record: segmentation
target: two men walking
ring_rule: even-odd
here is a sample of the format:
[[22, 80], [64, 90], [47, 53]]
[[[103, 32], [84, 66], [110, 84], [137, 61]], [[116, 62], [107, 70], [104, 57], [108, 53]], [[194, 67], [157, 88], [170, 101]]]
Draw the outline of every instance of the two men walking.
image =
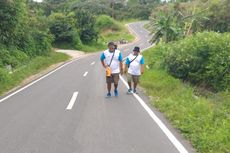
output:
[[[106, 97], [110, 97], [113, 95], [111, 94], [112, 82], [114, 85], [114, 94], [117, 98], [118, 94], [118, 87], [119, 77], [120, 73], [122, 76], [123, 72], [128, 72], [128, 81], [129, 87], [128, 94], [131, 94], [132, 92], [136, 93], [136, 88], [139, 81], [139, 78], [142, 73], [143, 75], [144, 69], [144, 59], [142, 55], [140, 55], [140, 49], [139, 47], [135, 47], [132, 54], [129, 55], [126, 60], [125, 65], [125, 69], [123, 68], [123, 64], [122, 62], [123, 60], [121, 51], [115, 48], [115, 44], [111, 41], [108, 45], [108, 49], [104, 51], [101, 55], [100, 59], [103, 66], [106, 70], [106, 80], [108, 93], [107, 93]], [[133, 88], [132, 87], [132, 82], [134, 83]]]

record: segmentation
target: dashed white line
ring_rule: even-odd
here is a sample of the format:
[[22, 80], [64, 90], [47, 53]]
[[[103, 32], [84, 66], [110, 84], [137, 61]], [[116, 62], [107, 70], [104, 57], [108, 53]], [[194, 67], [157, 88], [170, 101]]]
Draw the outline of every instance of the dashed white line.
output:
[[[137, 94], [133, 94], [134, 96], [138, 101], [141, 105], [146, 111], [149, 115], [155, 122], [160, 128], [168, 138], [171, 142], [176, 148], [180, 153], [188, 153], [188, 152], [184, 147], [171, 132], [164, 124], [156, 115], [148, 106]], [[120, 77], [122, 81], [125, 85], [128, 89], [129, 87], [127, 83], [121, 75]]]
[[78, 59], [73, 60], [69, 62], [68, 62], [52, 71], [38, 79], [32, 82], [16, 91], [1, 99], [0, 98], [0, 103], [6, 100], [20, 92], [26, 89], [36, 83], [49, 76], [57, 71], [70, 64], [82, 58], [78, 58]]
[[90, 64], [93, 65], [95, 64], [95, 61], [94, 61]]
[[88, 73], [89, 72], [85, 72], [83, 76], [86, 77]]
[[69, 110], [71, 110], [73, 107], [77, 98], [78, 94], [78, 92], [74, 92], [72, 97], [66, 109]]

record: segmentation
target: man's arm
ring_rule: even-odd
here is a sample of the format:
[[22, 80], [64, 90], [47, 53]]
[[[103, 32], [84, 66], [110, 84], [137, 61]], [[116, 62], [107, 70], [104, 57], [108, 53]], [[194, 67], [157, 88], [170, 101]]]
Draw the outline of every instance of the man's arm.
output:
[[144, 68], [145, 68], [144, 64], [141, 64], [141, 74], [144, 74]]
[[127, 73], [128, 70], [128, 66], [130, 63], [128, 56], [125, 63], [125, 68], [124, 72]]
[[104, 61], [105, 60], [101, 60], [102, 65], [105, 69], [107, 66]]
[[121, 76], [123, 73], [123, 60], [121, 52], [119, 55], [120, 66]]
[[120, 62], [120, 67], [121, 75], [122, 75], [124, 71], [123, 68], [123, 62]]
[[102, 53], [100, 59], [103, 67], [106, 68], [107, 66], [104, 61], [105, 59], [105, 57], [104, 53]]
[[144, 59], [143, 56], [140, 62], [141, 66], [141, 74], [145, 73], [144, 72], [144, 67], [145, 69], [144, 63]]

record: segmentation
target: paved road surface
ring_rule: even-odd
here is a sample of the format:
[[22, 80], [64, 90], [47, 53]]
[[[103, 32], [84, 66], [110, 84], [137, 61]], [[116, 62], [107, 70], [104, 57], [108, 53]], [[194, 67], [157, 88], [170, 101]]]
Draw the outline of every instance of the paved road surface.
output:
[[[105, 99], [106, 89], [104, 70], [99, 61], [100, 53], [74, 61], [64, 66], [51, 74], [28, 86], [22, 89], [17, 93], [4, 99], [0, 100], [0, 153], [168, 153], [189, 152], [193, 152], [191, 147], [170, 125], [159, 112], [152, 108], [153, 112], [157, 115], [178, 140], [179, 144], [173, 140], [169, 140], [169, 135], [165, 134], [159, 126], [133, 95], [126, 95], [127, 88], [124, 83], [120, 81], [119, 91], [120, 95], [118, 98], [113, 97], [109, 99]], [[120, 49], [126, 57], [134, 46], [138, 45], [143, 49], [150, 46], [147, 40], [149, 40], [148, 32], [143, 27], [143, 22], [131, 24], [130, 27], [136, 33], [140, 39], [133, 44]], [[148, 98], [140, 93], [141, 98], [148, 103]]]

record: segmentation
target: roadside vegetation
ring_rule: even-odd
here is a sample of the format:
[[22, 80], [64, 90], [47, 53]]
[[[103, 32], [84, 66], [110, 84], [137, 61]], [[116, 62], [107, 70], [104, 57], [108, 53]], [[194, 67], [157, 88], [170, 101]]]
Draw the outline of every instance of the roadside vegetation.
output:
[[134, 11], [136, 6], [141, 7], [147, 7], [151, 2], [151, 7], [156, 4], [154, 0], [149, 0], [144, 3], [143, 4], [137, 1], [134, 2], [135, 5], [127, 5], [125, 1], [117, 1], [113, 4], [104, 0], [86, 0], [82, 1], [78, 0], [45, 0], [41, 3], [34, 2], [33, 0], [16, 0], [12, 1], [0, 1], [0, 16], [1, 20], [0, 25], [0, 94], [1, 94], [19, 84], [22, 80], [35, 73], [53, 64], [67, 60], [68, 56], [53, 51], [53, 48], [74, 49], [89, 52], [93, 52], [105, 49], [109, 41], [113, 41], [117, 42], [121, 41], [130, 42], [135, 38], [129, 33], [125, 25], [128, 21], [134, 21], [148, 18], [150, 9], [141, 11]]
[[194, 1], [171, 3], [167, 3], [156, 8], [153, 11], [150, 24], [146, 27], [152, 31], [153, 37], [152, 42], [157, 43], [157, 45], [143, 53], [149, 68], [143, 76], [140, 84], [144, 87], [151, 98], [151, 104], [156, 107], [165, 114], [175, 127], [179, 129], [184, 136], [189, 139], [196, 150], [201, 153], [225, 153], [230, 152], [230, 133], [229, 129], [230, 125], [230, 72], [230, 21], [229, 14], [230, 6], [228, 0], [211, 0], [207, 1], [195, 0]]
[[130, 21], [145, 20], [150, 19], [150, 24], [145, 25], [154, 35], [151, 41], [157, 45], [144, 53], [149, 68], [142, 77], [141, 84], [146, 90], [151, 97], [151, 103], [166, 115], [175, 127], [179, 129], [184, 136], [190, 140], [192, 144], [199, 153], [226, 153], [230, 152], [230, 92], [230, 14], [229, 16], [230, 5], [229, 0], [183, 0], [175, 2], [164, 3], [160, 0], [133, 0], [125, 1], [117, 0], [113, 3], [105, 0], [45, 0], [41, 3], [37, 3], [31, 0], [16, 0], [12, 1], [0, 1], [0, 95], [16, 86], [26, 78], [44, 69], [53, 64], [68, 60], [68, 55], [53, 52], [53, 47], [68, 49], [75, 49], [90, 52], [98, 51], [106, 48], [107, 42], [112, 41], [132, 41], [134, 38], [125, 27], [125, 24]]

